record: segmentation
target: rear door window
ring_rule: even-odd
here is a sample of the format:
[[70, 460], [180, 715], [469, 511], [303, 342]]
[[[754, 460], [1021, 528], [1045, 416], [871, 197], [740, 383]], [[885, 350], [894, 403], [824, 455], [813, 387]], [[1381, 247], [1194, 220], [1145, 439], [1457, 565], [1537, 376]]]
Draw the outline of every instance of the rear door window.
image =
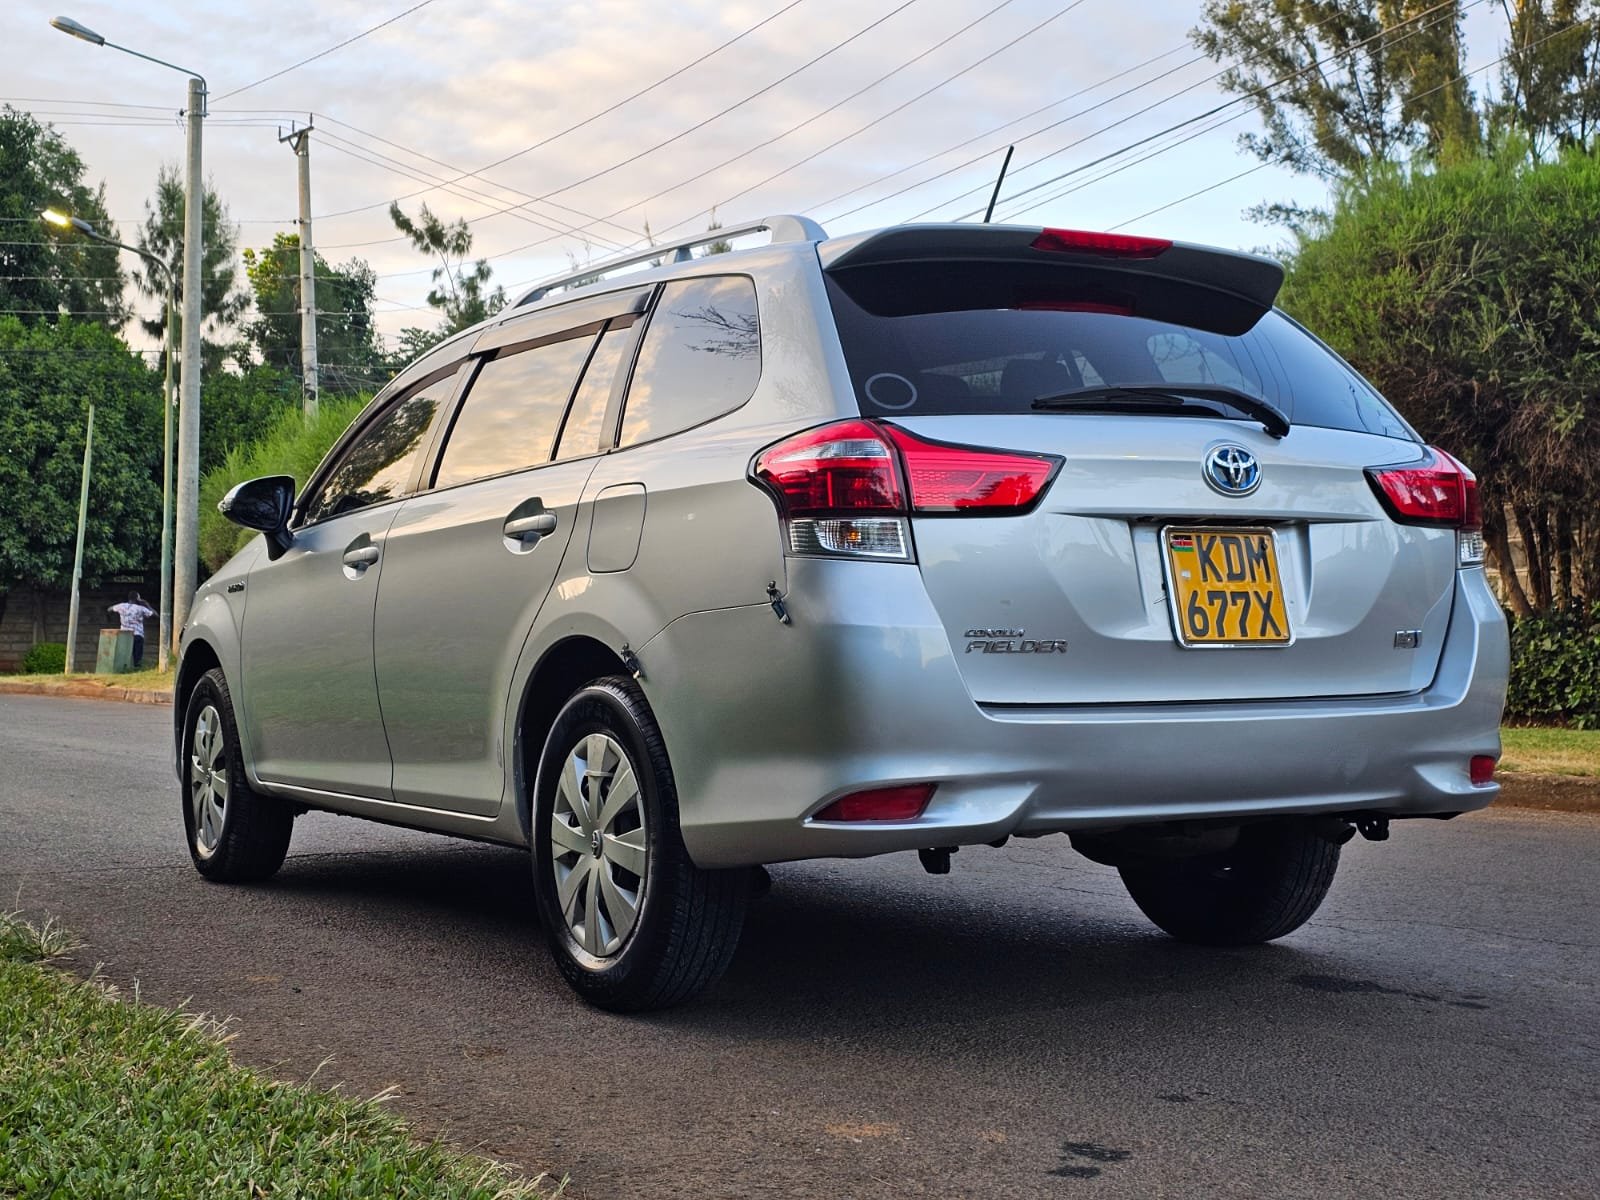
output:
[[748, 277], [731, 275], [689, 279], [666, 284], [646, 328], [626, 401], [619, 444], [624, 447], [687, 429], [742, 406], [753, 393], [761, 373], [760, 331], [754, 285]]
[[592, 333], [523, 349], [503, 350], [480, 367], [450, 431], [433, 482], [438, 489], [549, 462], [564, 412], [595, 341]]
[[606, 412], [619, 373], [624, 367], [636, 334], [635, 318], [627, 317], [609, 325], [590, 359], [559, 437], [555, 457], [559, 460], [596, 454], [601, 450], [601, 438]]

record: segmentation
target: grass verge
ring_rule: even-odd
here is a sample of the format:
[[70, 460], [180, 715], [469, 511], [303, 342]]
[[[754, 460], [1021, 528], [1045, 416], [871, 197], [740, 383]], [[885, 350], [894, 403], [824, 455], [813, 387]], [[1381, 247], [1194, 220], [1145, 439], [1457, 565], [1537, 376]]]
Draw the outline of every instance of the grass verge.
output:
[[525, 1200], [552, 1195], [495, 1163], [414, 1139], [403, 1123], [377, 1103], [269, 1080], [230, 1061], [221, 1027], [213, 1021], [119, 998], [114, 989], [62, 973], [43, 963], [76, 945], [57, 925], [33, 926], [14, 915], [0, 914], [0, 1196], [11, 1198], [140, 1196], [143, 1200], [188, 1200], [200, 1196], [275, 1197], [458, 1197], [470, 1200]]
[[16, 674], [0, 675], [0, 682], [37, 683], [65, 682], [93, 684], [108, 687], [120, 687], [156, 690], [172, 690], [176, 672], [170, 668], [164, 672], [152, 669], [118, 674], [100, 674], [81, 672], [69, 674], [58, 673], [40, 674]]
[[1600, 777], [1600, 730], [1583, 730], [1544, 727], [1512, 728], [1502, 729], [1503, 757], [1499, 767], [1504, 771], [1592, 777]]

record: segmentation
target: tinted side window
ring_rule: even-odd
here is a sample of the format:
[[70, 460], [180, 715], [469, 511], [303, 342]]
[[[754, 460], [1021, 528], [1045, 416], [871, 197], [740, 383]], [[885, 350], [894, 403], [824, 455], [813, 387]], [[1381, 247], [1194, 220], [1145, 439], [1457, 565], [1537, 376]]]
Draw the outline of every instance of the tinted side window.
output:
[[558, 460], [594, 454], [601, 449], [600, 440], [606, 409], [618, 371], [622, 369], [638, 328], [631, 319], [624, 325], [614, 324], [606, 330], [586, 369], [559, 439], [555, 455]]
[[344, 455], [307, 508], [305, 519], [308, 524], [403, 496], [437, 414], [454, 389], [456, 376], [452, 374], [431, 384], [394, 405], [344, 451]]
[[619, 445], [626, 446], [682, 430], [736, 409], [749, 399], [761, 374], [761, 351], [755, 289], [750, 279], [742, 276], [721, 276], [680, 281], [666, 284], [645, 332], [626, 403]]
[[471, 386], [448, 437], [433, 485], [440, 488], [548, 462], [563, 414], [594, 340], [592, 336], [581, 336], [502, 355], [483, 364]]

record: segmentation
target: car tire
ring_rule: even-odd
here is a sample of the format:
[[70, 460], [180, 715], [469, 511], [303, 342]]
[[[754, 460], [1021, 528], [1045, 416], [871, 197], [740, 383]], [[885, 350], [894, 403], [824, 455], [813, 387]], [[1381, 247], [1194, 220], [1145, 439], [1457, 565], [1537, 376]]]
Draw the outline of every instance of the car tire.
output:
[[677, 795], [662, 736], [642, 692], [630, 678], [610, 676], [577, 691], [559, 712], [545, 741], [536, 774], [532, 854], [536, 900], [551, 952], [564, 977], [585, 1001], [610, 1011], [637, 1012], [666, 1008], [691, 998], [723, 975], [737, 947], [750, 886], [747, 870], [701, 870], [692, 863], [679, 832]]
[[1224, 852], [1171, 861], [1123, 864], [1119, 869], [1125, 885], [1140, 910], [1161, 929], [1181, 941], [1205, 945], [1232, 946], [1263, 943], [1284, 936], [1301, 926], [1315, 913], [1331, 886], [1339, 862], [1340, 848], [1302, 821], [1275, 821], [1243, 826], [1236, 845]]
[[292, 832], [294, 812], [286, 803], [252, 790], [244, 766], [234, 709], [226, 679], [219, 668], [204, 674], [192, 692], [185, 711], [182, 768], [182, 810], [187, 842], [195, 867], [206, 879], [218, 882], [249, 882], [268, 878], [280, 868], [286, 856]]

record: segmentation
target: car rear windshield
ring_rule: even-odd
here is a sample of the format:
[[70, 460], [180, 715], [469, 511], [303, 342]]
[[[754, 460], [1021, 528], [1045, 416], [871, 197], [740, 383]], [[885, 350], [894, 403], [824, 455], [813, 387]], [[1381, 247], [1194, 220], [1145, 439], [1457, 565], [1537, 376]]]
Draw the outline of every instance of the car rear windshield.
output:
[[[1149, 308], [1118, 279], [1112, 287], [1081, 272], [1071, 276], [950, 267], [936, 276], [919, 264], [858, 270], [828, 277], [829, 294], [861, 412], [869, 417], [1030, 412], [1038, 399], [1087, 389], [1194, 385], [1236, 389], [1267, 400], [1287, 415], [1291, 423], [1411, 439], [1415, 436], [1381, 396], [1331, 351], [1280, 311], [1265, 311], [1246, 333], [1224, 333], [1203, 327], [1204, 298], [1178, 305], [1166, 294], [1160, 303], [1194, 325], [1136, 315]], [[1215, 401], [1195, 400], [1195, 415], [1253, 419]]]

